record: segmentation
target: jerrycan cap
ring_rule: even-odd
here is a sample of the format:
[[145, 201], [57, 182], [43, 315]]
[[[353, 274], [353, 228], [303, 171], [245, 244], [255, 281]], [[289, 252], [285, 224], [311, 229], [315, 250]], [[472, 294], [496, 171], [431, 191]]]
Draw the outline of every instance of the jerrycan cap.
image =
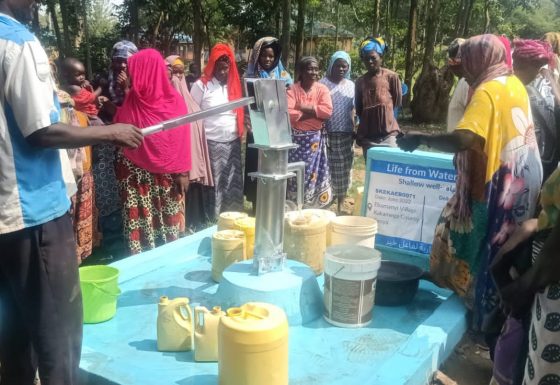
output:
[[276, 306], [265, 303], [258, 303], [247, 303], [239, 307], [229, 308], [226, 313], [227, 316], [222, 318], [222, 322], [229, 328], [245, 332], [258, 332], [277, 328], [282, 325], [287, 323], [287, 319], [283, 310]]

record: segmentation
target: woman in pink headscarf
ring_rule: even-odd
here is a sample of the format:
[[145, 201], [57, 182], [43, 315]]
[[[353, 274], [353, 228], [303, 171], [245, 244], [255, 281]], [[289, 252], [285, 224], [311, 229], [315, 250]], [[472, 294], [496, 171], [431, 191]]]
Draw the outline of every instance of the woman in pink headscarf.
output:
[[[184, 196], [188, 188], [191, 165], [190, 142], [190, 125], [185, 125], [176, 128], [147, 136], [141, 146], [133, 150], [126, 149], [118, 154], [115, 168], [122, 200], [125, 237], [132, 254], [138, 253], [177, 239], [181, 236], [185, 229]], [[114, 120], [117, 122], [133, 124], [141, 129], [186, 114], [187, 108], [182, 97], [169, 82], [165, 60], [155, 49], [145, 49], [130, 58], [128, 62], [128, 70], [132, 86]]]
[[[186, 221], [188, 229], [196, 231], [204, 228], [213, 216], [207, 209], [208, 205], [207, 200], [208, 194], [212, 193], [211, 188], [214, 184], [211, 168], [209, 153], [203, 121], [199, 120], [191, 123], [191, 151], [192, 167], [189, 175], [190, 179], [189, 190], [186, 199]], [[184, 100], [190, 113], [200, 111], [200, 107], [192, 97], [188, 89], [184, 73], [185, 67], [183, 62], [180, 57], [176, 55], [166, 57], [171, 82], [174, 88], [180, 93]]]

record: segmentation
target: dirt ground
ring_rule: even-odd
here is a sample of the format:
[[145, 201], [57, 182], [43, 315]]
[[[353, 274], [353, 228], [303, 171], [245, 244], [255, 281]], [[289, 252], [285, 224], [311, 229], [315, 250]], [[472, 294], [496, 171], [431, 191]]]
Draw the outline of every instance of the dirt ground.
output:
[[492, 363], [490, 359], [488, 351], [476, 343], [473, 337], [467, 333], [451, 355], [442, 366], [440, 369], [444, 376], [440, 376], [443, 380], [433, 382], [433, 385], [489, 385], [492, 374]]

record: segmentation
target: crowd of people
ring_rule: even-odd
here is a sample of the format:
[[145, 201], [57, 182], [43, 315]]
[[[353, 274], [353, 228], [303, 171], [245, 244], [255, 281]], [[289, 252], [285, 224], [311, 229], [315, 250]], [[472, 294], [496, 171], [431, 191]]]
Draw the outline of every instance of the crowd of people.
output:
[[[257, 169], [258, 152], [248, 145], [254, 142], [250, 120], [243, 107], [144, 137], [141, 130], [170, 119], [235, 100], [243, 95], [241, 77], [275, 79], [285, 82], [293, 142], [299, 146], [289, 152], [290, 161], [305, 161], [304, 207], [323, 208], [335, 202], [340, 213], [351, 182], [354, 144], [361, 147], [366, 158], [369, 147], [388, 146], [414, 152], [421, 145], [456, 154], [457, 191], [444, 209], [436, 229], [429, 263], [432, 281], [461, 295], [472, 312], [472, 328], [484, 334], [494, 362], [493, 384], [560, 384], [560, 259], [554, 257], [560, 241], [560, 184], [558, 130], [560, 122], [559, 33], [547, 33], [542, 40], [513, 39], [513, 48], [507, 38], [488, 34], [453, 41], [448, 47], [449, 67], [459, 80], [449, 106], [447, 134], [401, 133], [397, 119], [405, 87], [396, 73], [382, 66], [387, 46], [381, 37], [365, 38], [358, 48], [365, 73], [353, 82], [350, 78], [352, 64], [348, 52], [336, 51], [322, 70], [317, 59], [306, 55], [297, 62], [294, 76], [283, 66], [281, 45], [275, 37], [263, 37], [254, 44], [246, 72], [241, 75], [231, 46], [216, 43], [203, 70], [192, 62], [187, 75], [185, 63], [177, 54], [164, 58], [156, 49], [139, 49], [130, 41], [119, 41], [112, 49], [107, 79], [87, 79], [84, 64], [72, 57], [51, 64], [39, 42], [24, 26], [34, 15], [28, 0], [0, 0], [0, 77], [3, 87], [0, 93], [0, 249], [0, 297], [2, 301], [0, 344], [0, 378], [4, 384], [32, 384], [38, 370], [43, 384], [76, 384], [81, 345], [81, 300], [77, 267], [100, 243], [110, 253], [125, 248], [131, 255], [152, 249], [210, 224], [224, 211], [244, 211], [244, 199], [256, 206], [256, 183], [247, 175]], [[286, 198], [296, 201], [296, 185], [289, 183]], [[247, 145], [242, 160], [242, 143]]]
[[[315, 57], [302, 57], [297, 64], [295, 82], [281, 60], [282, 50], [278, 38], [265, 37], [258, 40], [252, 49], [246, 73], [240, 74], [233, 49], [228, 44], [217, 44], [210, 50], [208, 62], [201, 72], [192, 63], [186, 75], [184, 60], [176, 54], [163, 58], [160, 53], [147, 49], [140, 50], [130, 41], [119, 41], [113, 46], [107, 79], [97, 76], [91, 82], [87, 79], [84, 64], [74, 57], [50, 63], [52, 76], [56, 84], [58, 102], [63, 113], [62, 120], [77, 127], [96, 126], [101, 132], [112, 123], [127, 123], [141, 129], [175, 117], [217, 106], [241, 98], [243, 90], [241, 77], [276, 79], [285, 82], [293, 141], [299, 147], [290, 152], [290, 161], [305, 161], [305, 208], [323, 208], [335, 201], [341, 213], [351, 181], [354, 141], [366, 150], [375, 145], [396, 145], [396, 135], [400, 133], [395, 112], [401, 105], [401, 85], [397, 74], [381, 66], [386, 47], [382, 38], [366, 38], [359, 49], [367, 72], [354, 83], [351, 79], [351, 59], [347, 52], [337, 51], [332, 56], [324, 72]], [[75, 185], [76, 191], [68, 189], [79, 261], [87, 258], [98, 245], [109, 254], [136, 254], [153, 248], [210, 225], [224, 211], [244, 211], [244, 199], [256, 208], [256, 181], [248, 175], [257, 170], [258, 151], [250, 145], [254, 142], [249, 114], [241, 107], [233, 111], [223, 112], [170, 131], [147, 135], [138, 149], [121, 149], [108, 142], [63, 151], [61, 161], [68, 156], [73, 174], [67, 173], [66, 184]], [[290, 180], [286, 199], [297, 201], [297, 185]], [[245, 142], [245, 159], [242, 159], [242, 143]]]
[[505, 36], [485, 35], [455, 40], [449, 47], [449, 66], [460, 79], [450, 103], [447, 134], [409, 133], [397, 139], [398, 146], [407, 151], [413, 151], [421, 145], [456, 154], [454, 160], [457, 173], [456, 192], [443, 210], [436, 228], [430, 258], [430, 272], [432, 280], [441, 286], [451, 289], [464, 298], [467, 306], [471, 311], [471, 328], [484, 336], [494, 364], [491, 385], [536, 385], [560, 383], [560, 307], [558, 241], [559, 228], [557, 198], [560, 191], [558, 163], [558, 130], [560, 122], [560, 97], [558, 78], [558, 33], [550, 33], [541, 40], [513, 39], [513, 47]]

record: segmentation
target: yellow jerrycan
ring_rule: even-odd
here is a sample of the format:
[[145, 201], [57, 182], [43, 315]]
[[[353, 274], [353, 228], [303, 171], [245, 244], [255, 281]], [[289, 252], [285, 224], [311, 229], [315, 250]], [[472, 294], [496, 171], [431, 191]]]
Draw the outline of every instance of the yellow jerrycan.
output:
[[194, 360], [200, 362], [207, 362], [218, 361], [218, 327], [221, 316], [226, 314], [224, 313], [219, 306], [215, 306], [210, 312], [206, 307], [201, 306], [197, 306], [194, 310]]
[[162, 296], [158, 305], [157, 330], [157, 346], [159, 351], [171, 352], [184, 351], [192, 351], [193, 343], [192, 311], [189, 305], [189, 299], [185, 297], [183, 298], [177, 298], [172, 300], [165, 296]]
[[304, 212], [291, 212], [286, 215], [284, 223], [284, 229], [285, 233], [283, 246], [288, 259], [299, 261], [306, 264], [313, 269], [316, 275], [323, 273], [324, 265], [324, 256], [327, 246], [327, 232], [329, 224], [329, 220], [321, 216], [311, 213], [303, 211]]
[[286, 316], [283, 310], [273, 305], [255, 302], [227, 310], [227, 315], [220, 318], [218, 337], [219, 347], [218, 351], [219, 385], [288, 385], [288, 325]]
[[244, 231], [234, 230], [222, 230], [213, 234], [212, 239], [212, 265], [211, 272], [212, 278], [216, 283], [221, 281], [223, 271], [232, 264], [247, 259], [246, 254], [246, 239]]
[[248, 217], [248, 214], [241, 212], [224, 212], [219, 215], [217, 226], [217, 231], [228, 230], [236, 230], [235, 224], [235, 220]]

